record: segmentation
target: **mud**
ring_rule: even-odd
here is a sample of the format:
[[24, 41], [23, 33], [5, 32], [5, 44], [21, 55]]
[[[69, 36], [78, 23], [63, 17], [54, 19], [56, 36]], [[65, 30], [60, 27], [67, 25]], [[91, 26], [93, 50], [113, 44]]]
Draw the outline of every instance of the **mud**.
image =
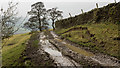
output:
[[[75, 61], [79, 63], [79, 62], [84, 65], [88, 64], [86, 65], [91, 66], [97, 66], [95, 65], [100, 66], [114, 66], [119, 68], [120, 66], [119, 60], [116, 58], [106, 55], [99, 53], [94, 53], [93, 52], [94, 56], [87, 56], [80, 54], [77, 53], [73, 51], [65, 46], [67, 44], [68, 46], [68, 44], [72, 46], [75, 46], [70, 43], [65, 41], [66, 40], [58, 41], [56, 39], [62, 40], [58, 37], [60, 36], [58, 36], [53, 32], [51, 31], [50, 33], [52, 34], [54, 38], [51, 42], [52, 43], [54, 43], [64, 54], [65, 55], [66, 55], [70, 57], [75, 60]], [[91, 51], [85, 50], [89, 52]], [[78, 48], [80, 48], [79, 46]], [[82, 49], [84, 49], [83, 47]], [[75, 58], [72, 58], [73, 57]]]
[[39, 42], [41, 45], [42, 49], [50, 55], [50, 57], [54, 60], [58, 67], [59, 66], [81, 66], [81, 65], [77, 63], [73, 60], [64, 56], [65, 55], [61, 55], [63, 54], [55, 48], [53, 44], [51, 44], [44, 34], [43, 32], [41, 33], [40, 34], [40, 42]]

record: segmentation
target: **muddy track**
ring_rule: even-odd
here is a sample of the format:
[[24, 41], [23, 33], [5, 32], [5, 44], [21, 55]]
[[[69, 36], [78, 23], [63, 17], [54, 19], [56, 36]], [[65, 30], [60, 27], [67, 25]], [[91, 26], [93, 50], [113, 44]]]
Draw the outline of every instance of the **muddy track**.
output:
[[81, 65], [77, 63], [73, 60], [70, 58], [64, 56], [61, 52], [56, 49], [56, 47], [54, 47], [54, 45], [49, 42], [49, 41], [44, 34], [44, 32], [41, 32], [40, 35], [39, 39], [40, 39], [39, 43], [40, 43], [43, 50], [43, 51], [47, 52], [50, 56], [55, 62], [57, 65], [58, 66], [72, 66], [76, 67], [77, 66], [81, 66]]
[[[23, 66], [27, 64], [28, 65], [29, 64], [29, 66], [34, 66], [32, 67], [36, 66], [34, 67], [39, 66], [52, 66], [56, 67], [56, 64], [52, 63], [55, 62], [50, 58], [48, 53], [44, 52], [41, 48], [41, 47], [40, 43], [39, 45], [37, 41], [36, 46], [35, 44], [36, 39], [38, 41], [39, 39], [39, 33], [36, 33], [32, 35], [28, 42], [26, 42], [26, 46], [27, 45], [23, 53], [22, 52], [22, 57], [21, 55], [19, 63], [23, 64]], [[30, 63], [28, 63], [29, 61]], [[36, 47], [37, 46], [39, 47]]]
[[[92, 56], [85, 56], [87, 55], [80, 53], [74, 51], [76, 50], [72, 50], [72, 49], [68, 47], [71, 46], [73, 47], [73, 45], [71, 45], [71, 44], [64, 41], [59, 38], [59, 36], [58, 36], [53, 32], [51, 31], [50, 33], [54, 38], [49, 41], [54, 44], [55, 46], [56, 44], [57, 50], [58, 48], [61, 52], [66, 53], [63, 55], [67, 54], [67, 56], [71, 57], [75, 57], [73, 59], [77, 61], [78, 62], [79, 62], [84, 65], [87, 64], [91, 66], [99, 65], [100, 66], [114, 66], [118, 68], [120, 67], [120, 65], [119, 60], [113, 57], [107, 56], [109, 55], [105, 55], [98, 53], [100, 54], [94, 54], [94, 52]], [[89, 51], [86, 52], [91, 53]], [[68, 45], [70, 46], [65, 46]]]

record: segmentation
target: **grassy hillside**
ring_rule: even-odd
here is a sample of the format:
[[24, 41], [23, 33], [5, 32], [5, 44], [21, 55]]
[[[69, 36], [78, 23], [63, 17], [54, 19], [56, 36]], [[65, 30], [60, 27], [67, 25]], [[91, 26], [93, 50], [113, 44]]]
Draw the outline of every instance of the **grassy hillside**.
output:
[[108, 4], [108, 5], [101, 8], [96, 8], [88, 12], [78, 15], [74, 17], [72, 17], [65, 19], [57, 21], [55, 25], [56, 25], [56, 30], [55, 32], [60, 35], [64, 38], [65, 38], [75, 43], [80, 44], [79, 46], [86, 47], [90, 48], [91, 51], [95, 51], [110, 55], [116, 57], [120, 59], [120, 55], [119, 52], [120, 54], [119, 45], [120, 38], [119, 36], [120, 30], [118, 26], [120, 25], [120, 2], [118, 3], [114, 3]]
[[3, 48], [2, 49], [2, 65], [5, 66], [14, 66], [19, 65], [18, 61], [20, 56], [21, 56], [22, 52], [24, 51], [26, 46], [25, 43], [29, 38], [30, 38], [31, 34], [27, 33], [23, 34], [19, 34], [12, 36], [9, 40], [5, 39], [5, 41], [4, 39], [2, 43], [3, 45], [6, 41], [7, 40], [7, 42]]
[[70, 28], [66, 29], [62, 28], [64, 29], [56, 30], [55, 32], [60, 35], [64, 38], [65, 38], [75, 43], [80, 44], [79, 46], [82, 47], [80, 46], [85, 47], [83, 46], [88, 47], [93, 51], [98, 50], [96, 51], [101, 52], [109, 55], [114, 56], [118, 58], [120, 58], [120, 54], [118, 53], [119, 51], [119, 47], [118, 43], [120, 39], [119, 35], [118, 34], [118, 25], [112, 24], [90, 24], [92, 25], [88, 24], [83, 24], [85, 25], [80, 25], [74, 26]]
[[114, 23], [118, 24], [119, 23], [120, 25], [120, 2], [118, 3], [114, 3], [108, 4], [108, 5], [101, 8], [96, 9], [98, 8], [96, 8], [88, 12], [86, 12], [82, 14], [78, 15], [74, 17], [72, 17], [65, 19], [57, 21], [56, 24], [55, 23], [57, 29], [65, 28], [69, 28], [69, 27], [82, 24], [91, 23]]

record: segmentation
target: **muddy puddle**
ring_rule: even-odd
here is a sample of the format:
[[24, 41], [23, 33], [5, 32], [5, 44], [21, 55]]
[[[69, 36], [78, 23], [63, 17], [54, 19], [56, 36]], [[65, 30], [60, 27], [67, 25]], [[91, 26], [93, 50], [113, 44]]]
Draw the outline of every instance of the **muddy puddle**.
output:
[[55, 62], [56, 64], [57, 62], [57, 66], [81, 66], [79, 64], [72, 60], [62, 55], [62, 53], [57, 50], [54, 46], [55, 45], [53, 45], [49, 42], [50, 41], [46, 39], [46, 37], [43, 32], [41, 33], [40, 34], [40, 43], [42, 47], [43, 50], [49, 54], [50, 54], [50, 55]]

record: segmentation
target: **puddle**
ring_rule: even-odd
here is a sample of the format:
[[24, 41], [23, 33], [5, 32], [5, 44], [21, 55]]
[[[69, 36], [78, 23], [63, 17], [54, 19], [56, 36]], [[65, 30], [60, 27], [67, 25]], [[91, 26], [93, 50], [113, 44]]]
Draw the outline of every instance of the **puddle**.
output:
[[57, 50], [46, 38], [45, 40], [45, 36], [44, 33], [40, 33], [40, 43], [44, 51], [50, 54], [50, 55], [53, 59], [53, 61], [54, 59], [58, 66], [60, 65], [61, 66], [75, 66], [76, 63], [76, 66], [81, 66], [75, 62], [73, 63], [74, 62], [70, 62], [72, 61], [62, 55], [62, 53]]
[[50, 48], [46, 48], [45, 51], [51, 55], [58, 57], [56, 56], [62, 56], [61, 52], [55, 51], [57, 50], [53, 50]]

